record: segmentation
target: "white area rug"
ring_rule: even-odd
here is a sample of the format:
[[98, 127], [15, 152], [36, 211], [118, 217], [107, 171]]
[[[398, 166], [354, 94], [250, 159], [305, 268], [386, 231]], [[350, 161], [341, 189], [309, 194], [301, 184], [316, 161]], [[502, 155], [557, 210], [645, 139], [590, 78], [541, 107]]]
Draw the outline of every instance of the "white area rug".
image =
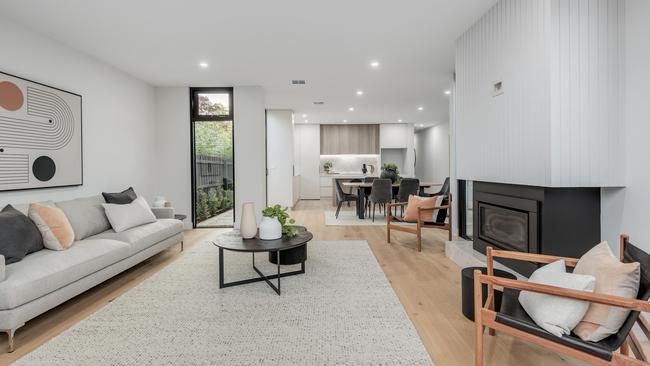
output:
[[386, 217], [377, 213], [376, 211], [375, 218], [374, 224], [371, 216], [368, 216], [364, 219], [359, 219], [356, 214], [356, 211], [348, 210], [341, 210], [337, 219], [335, 215], [336, 211], [325, 211], [325, 222], [326, 226], [386, 226]]
[[[432, 365], [430, 358], [409, 319], [365, 241], [310, 242], [308, 249], [307, 274], [282, 278], [282, 296], [278, 296], [264, 282], [223, 289], [218, 289], [218, 249], [209, 243], [199, 245], [144, 282], [18, 361], [16, 365], [337, 365]], [[254, 276], [250, 254], [225, 252], [226, 281]], [[265, 273], [272, 273], [276, 267], [268, 263], [267, 256], [257, 255], [257, 262]]]

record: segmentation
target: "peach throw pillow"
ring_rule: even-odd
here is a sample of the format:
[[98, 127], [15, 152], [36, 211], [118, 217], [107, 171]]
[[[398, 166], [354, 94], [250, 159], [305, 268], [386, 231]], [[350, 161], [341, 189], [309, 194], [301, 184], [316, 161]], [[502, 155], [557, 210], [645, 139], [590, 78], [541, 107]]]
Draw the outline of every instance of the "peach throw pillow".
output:
[[[405, 212], [404, 221], [409, 222], [416, 222], [418, 218], [418, 208], [429, 208], [439, 206], [442, 201], [443, 196], [423, 197], [413, 195], [409, 195], [407, 206]], [[435, 221], [434, 217], [437, 217], [438, 210], [433, 210], [422, 213], [422, 220], [430, 222]]]
[[62, 210], [56, 207], [38, 203], [31, 203], [28, 212], [29, 218], [35, 223], [42, 235], [44, 246], [48, 249], [60, 251], [68, 249], [74, 241], [74, 231], [69, 221]]
[[[598, 293], [619, 296], [627, 298], [636, 298], [639, 290], [640, 274], [640, 263], [622, 263], [611, 251], [607, 242], [602, 242], [583, 255], [578, 262], [573, 273], [578, 274], [593, 275], [596, 279], [594, 293]], [[573, 331], [583, 340], [597, 342], [613, 334], [617, 333], [631, 310], [599, 304], [591, 303], [585, 315]]]

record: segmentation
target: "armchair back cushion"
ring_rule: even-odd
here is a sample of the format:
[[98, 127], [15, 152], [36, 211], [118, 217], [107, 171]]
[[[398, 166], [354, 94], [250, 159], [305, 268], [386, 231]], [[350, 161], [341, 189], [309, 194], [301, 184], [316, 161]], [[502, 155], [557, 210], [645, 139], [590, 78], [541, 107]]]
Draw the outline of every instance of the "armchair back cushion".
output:
[[[440, 206], [443, 200], [444, 196], [422, 197], [414, 195], [409, 195], [407, 206], [405, 212], [404, 221], [409, 222], [416, 222], [418, 219], [418, 208], [429, 208], [433, 207]], [[426, 222], [433, 222], [435, 217], [439, 214], [437, 208], [436, 210], [424, 212], [422, 215], [421, 219]]]
[[[612, 252], [607, 242], [602, 242], [583, 255], [578, 262], [573, 273], [595, 276], [596, 282], [594, 292], [604, 294], [612, 295], [634, 299], [638, 295], [640, 276], [640, 266], [639, 262], [627, 263], [622, 263]], [[597, 342], [604, 339], [610, 335], [617, 333], [629, 315], [630, 310], [622, 308], [593, 303], [591, 303], [584, 317], [574, 330], [574, 333], [582, 339], [588, 341]]]
[[[570, 334], [586, 313], [589, 306], [588, 302], [544, 294], [526, 291], [521, 291], [519, 298], [520, 304], [537, 325], [550, 333], [559, 337]], [[535, 270], [529, 279], [529, 282], [560, 287], [575, 290], [592, 292], [595, 287], [595, 280], [594, 276], [567, 273], [564, 261], [559, 260]]]

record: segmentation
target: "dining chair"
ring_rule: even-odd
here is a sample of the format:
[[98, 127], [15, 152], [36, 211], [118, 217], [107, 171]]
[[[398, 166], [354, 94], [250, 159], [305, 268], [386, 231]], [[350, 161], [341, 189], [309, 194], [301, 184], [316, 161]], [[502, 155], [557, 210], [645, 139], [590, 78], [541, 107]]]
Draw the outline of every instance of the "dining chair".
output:
[[[371, 188], [367, 187], [363, 189], [365, 201], [364, 199], [364, 209], [367, 210], [370, 208], [370, 202], [368, 199], [369, 194], [370, 196]], [[367, 177], [364, 177], [363, 180], [364, 183], [372, 183], [375, 179], [379, 179], [379, 177], [371, 176]]]
[[386, 209], [385, 205], [390, 203], [392, 200], [392, 181], [389, 179], [375, 179], [372, 183], [371, 194], [370, 192], [369, 200], [372, 205], [372, 220], [374, 223], [376, 206], [378, 203], [380, 206], [380, 213], [383, 206], [383, 211], [386, 216]]
[[420, 196], [425, 197], [442, 196], [446, 196], [449, 194], [450, 190], [450, 177], [446, 177], [443, 184], [441, 188], [438, 192], [434, 193], [426, 193], [423, 189], [420, 193]]
[[[420, 183], [419, 179], [415, 178], [404, 178], [400, 180], [398, 191], [394, 198], [395, 202], [408, 202], [409, 195], [417, 195], [420, 187]], [[403, 212], [404, 206], [400, 206], [401, 210], [401, 214], [403, 217]], [[396, 216], [397, 207], [395, 207], [395, 214]]]
[[341, 180], [339, 179], [335, 179], [336, 187], [336, 194], [338, 203], [337, 208], [335, 215], [336, 218], [338, 219], [339, 214], [341, 207], [344, 202], [348, 202], [348, 206], [350, 201], [351, 202], [358, 200], [357, 199], [357, 195], [355, 195], [350, 193], [346, 193], [341, 186]]

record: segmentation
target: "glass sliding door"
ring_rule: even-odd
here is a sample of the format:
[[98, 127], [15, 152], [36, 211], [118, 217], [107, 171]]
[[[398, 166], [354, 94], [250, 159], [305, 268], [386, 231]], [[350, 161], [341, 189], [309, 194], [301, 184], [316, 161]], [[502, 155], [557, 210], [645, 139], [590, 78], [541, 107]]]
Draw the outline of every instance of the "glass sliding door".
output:
[[200, 228], [219, 227], [232, 227], [234, 222], [234, 162], [233, 131], [232, 88], [190, 88], [191, 103], [192, 189], [193, 221], [194, 227]]

